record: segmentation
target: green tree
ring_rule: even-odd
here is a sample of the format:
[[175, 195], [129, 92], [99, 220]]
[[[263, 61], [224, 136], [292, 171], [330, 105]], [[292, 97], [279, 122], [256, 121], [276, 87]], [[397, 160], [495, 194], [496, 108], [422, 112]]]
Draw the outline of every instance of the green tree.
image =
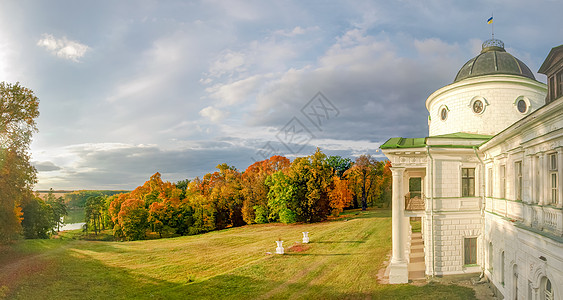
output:
[[[266, 181], [266, 185], [269, 186], [268, 199], [269, 214], [268, 219], [271, 221], [279, 221], [283, 223], [293, 223], [297, 221], [295, 209], [297, 207], [295, 194], [296, 192], [296, 188], [290, 178], [281, 171], [279, 171], [267, 177]], [[264, 216], [266, 212], [258, 208], [256, 210], [256, 223], [265, 223], [266, 216]]]
[[39, 116], [38, 106], [39, 100], [30, 89], [25, 88], [18, 83], [14, 85], [1, 82], [0, 87], [0, 213], [0, 243], [17, 238], [21, 231], [22, 204], [26, 201], [33, 201], [32, 189], [36, 179], [36, 171], [29, 161], [30, 157], [28, 151], [33, 133], [37, 131], [35, 119]]
[[43, 239], [48, 238], [56, 224], [53, 218], [53, 211], [51, 206], [41, 199], [36, 197], [34, 197], [27, 201], [23, 207], [23, 217], [22, 224], [24, 237], [30, 239], [41, 238]]
[[185, 197], [187, 188], [190, 181], [189, 179], [185, 179], [180, 181], [179, 181], [175, 184], [176, 188], [180, 189], [182, 191], [179, 198], [182, 199], [186, 198]]
[[352, 160], [348, 158], [343, 158], [340, 156], [331, 156], [327, 158], [327, 162], [330, 167], [332, 167], [333, 171], [333, 175], [337, 176], [341, 178], [342, 178], [344, 174], [352, 165]]
[[53, 222], [55, 225], [56, 231], [60, 231], [60, 226], [63, 225], [63, 217], [68, 215], [67, 207], [64, 201], [63, 197], [55, 197], [52, 187], [46, 197], [45, 202], [51, 206], [53, 212], [52, 215]]
[[105, 229], [104, 226], [103, 214], [105, 203], [105, 196], [97, 196], [88, 198], [86, 202], [85, 213], [86, 231], [93, 230], [96, 235], [103, 229]]

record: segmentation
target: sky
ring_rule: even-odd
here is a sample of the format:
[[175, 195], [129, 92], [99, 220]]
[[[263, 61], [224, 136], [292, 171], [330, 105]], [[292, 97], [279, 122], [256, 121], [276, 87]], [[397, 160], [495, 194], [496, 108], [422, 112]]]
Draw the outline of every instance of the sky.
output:
[[[318, 146], [325, 154], [354, 158], [364, 153], [384, 159], [378, 147], [390, 137], [423, 137], [428, 136], [426, 99], [432, 92], [452, 82], [461, 66], [479, 53], [483, 41], [491, 38], [492, 25], [496, 37], [504, 42], [506, 50], [524, 62], [536, 73], [552, 47], [563, 44], [563, 2], [558, 0], [452, 1], [447, 0], [425, 1], [219, 1], [213, 0], [191, 1], [25, 1], [7, 0], [0, 3], [0, 81], [20, 84], [33, 90], [40, 101], [38, 127], [30, 147], [31, 160], [38, 172], [37, 189], [134, 189], [158, 171], [167, 182], [190, 179], [215, 171], [218, 164], [225, 163], [243, 171], [252, 163], [277, 154], [291, 159], [312, 154]], [[536, 79], [545, 83], [545, 75], [535, 73]], [[494, 17], [493, 25], [486, 24], [492, 13]]]

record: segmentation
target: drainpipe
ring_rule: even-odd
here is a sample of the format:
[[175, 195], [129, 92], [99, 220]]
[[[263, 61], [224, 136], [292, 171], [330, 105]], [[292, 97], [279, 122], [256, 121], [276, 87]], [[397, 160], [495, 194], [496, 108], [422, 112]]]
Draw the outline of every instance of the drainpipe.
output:
[[485, 274], [484, 272], [485, 268], [485, 238], [484, 240], [485, 234], [484, 211], [486, 202], [485, 201], [485, 165], [483, 161], [479, 156], [477, 152], [477, 147], [473, 145], [473, 149], [476, 156], [480, 162], [481, 164], [481, 181], [481, 209], [482, 231], [482, 238], [483, 236], [482, 243], [482, 261], [481, 265], [482, 271], [480, 278], [483, 278]]
[[434, 221], [433, 217], [434, 207], [434, 176], [433, 178], [434, 172], [434, 161], [429, 149], [430, 149], [428, 145], [426, 146], [427, 153], [430, 159], [429, 181], [430, 185], [430, 228], [431, 251], [432, 253], [432, 272], [431, 274], [433, 278], [435, 275], [435, 253], [434, 232]]

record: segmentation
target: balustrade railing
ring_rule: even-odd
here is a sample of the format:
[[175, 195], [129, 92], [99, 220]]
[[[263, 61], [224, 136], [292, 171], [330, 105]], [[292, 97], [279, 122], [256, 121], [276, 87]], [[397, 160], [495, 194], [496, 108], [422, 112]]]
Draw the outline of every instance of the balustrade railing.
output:
[[527, 226], [554, 234], [559, 236], [563, 236], [563, 209], [547, 205], [541, 205], [522, 202], [514, 202], [508, 203], [508, 201], [504, 199], [499, 199], [487, 198], [486, 203], [486, 209], [495, 213], [514, 220], [516, 221], [520, 221]]
[[553, 232], [560, 235], [563, 229], [560, 226], [563, 215], [561, 210], [548, 207], [544, 207], [543, 209], [543, 213], [544, 225], [546, 229]]
[[410, 211], [425, 210], [425, 205], [424, 196], [422, 193], [418, 192], [410, 192], [405, 195], [405, 210]]

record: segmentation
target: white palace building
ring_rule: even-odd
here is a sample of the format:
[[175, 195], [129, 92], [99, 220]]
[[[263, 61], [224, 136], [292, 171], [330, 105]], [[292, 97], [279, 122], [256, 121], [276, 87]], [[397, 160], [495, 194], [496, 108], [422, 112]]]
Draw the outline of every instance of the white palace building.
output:
[[547, 75], [548, 86], [538, 81], [524, 63], [505, 51], [504, 45], [500, 40], [492, 39], [484, 43], [481, 53], [462, 66], [453, 82], [430, 95], [426, 101], [428, 112], [429, 135], [425, 138], [391, 138], [380, 147], [392, 164], [392, 256], [389, 267], [389, 283], [406, 283], [409, 279], [408, 265], [409, 261], [411, 229], [409, 221], [411, 217], [421, 217], [425, 275], [430, 276], [470, 273], [480, 273], [493, 284], [499, 297], [510, 299], [563, 299], [563, 59], [563, 45], [552, 49], [538, 72]]

